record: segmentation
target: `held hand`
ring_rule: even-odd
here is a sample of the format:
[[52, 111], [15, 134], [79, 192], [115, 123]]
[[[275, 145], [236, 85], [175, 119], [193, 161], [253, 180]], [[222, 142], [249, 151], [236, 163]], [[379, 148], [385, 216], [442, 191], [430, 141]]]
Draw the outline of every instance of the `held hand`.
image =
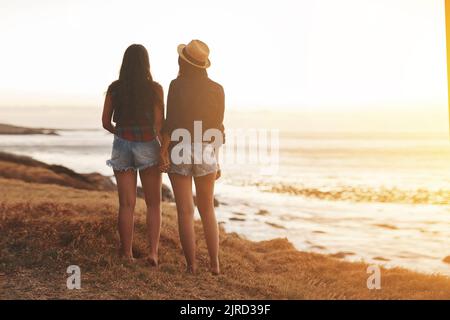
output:
[[159, 160], [159, 168], [161, 172], [167, 172], [170, 166], [169, 155], [167, 151], [163, 152], [160, 153]]
[[220, 179], [221, 175], [221, 170], [219, 165], [217, 172], [216, 170], [216, 176], [215, 180], [216, 180]]

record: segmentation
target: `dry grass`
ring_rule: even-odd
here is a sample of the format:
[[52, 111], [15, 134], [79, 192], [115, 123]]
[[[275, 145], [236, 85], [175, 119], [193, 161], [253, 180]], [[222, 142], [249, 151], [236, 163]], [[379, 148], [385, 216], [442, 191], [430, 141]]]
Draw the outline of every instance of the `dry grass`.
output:
[[[200, 299], [439, 299], [450, 299], [450, 278], [423, 275], [399, 269], [382, 271], [382, 290], [367, 290], [366, 283], [368, 275], [364, 264], [344, 262], [330, 257], [296, 251], [287, 240], [281, 239], [257, 243], [246, 240], [235, 234], [227, 234], [221, 230], [221, 258], [223, 274], [215, 278], [207, 272], [207, 254], [202, 235], [200, 223], [197, 223], [200, 269], [198, 276], [184, 274], [184, 259], [180, 248], [173, 205], [168, 203], [163, 204], [163, 223], [160, 253], [160, 270], [153, 269], [140, 262], [134, 265], [125, 265], [117, 258], [117, 244], [116, 219], [117, 201], [115, 192], [89, 191], [47, 184], [29, 183], [17, 180], [0, 178], [0, 299]], [[134, 248], [136, 256], [144, 256], [146, 251], [144, 209], [145, 204], [138, 199]], [[73, 264], [80, 265], [82, 274], [82, 290], [66, 290], [66, 268]]]

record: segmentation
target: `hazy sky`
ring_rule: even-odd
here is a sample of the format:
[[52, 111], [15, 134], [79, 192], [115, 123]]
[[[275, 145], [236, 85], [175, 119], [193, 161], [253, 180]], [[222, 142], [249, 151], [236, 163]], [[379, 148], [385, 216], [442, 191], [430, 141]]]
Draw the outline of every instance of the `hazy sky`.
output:
[[210, 77], [222, 83], [226, 90], [228, 108], [288, 108], [296, 110], [326, 110], [423, 109], [446, 114], [447, 95], [446, 78], [444, 0], [361, 0], [193, 1], [70, 1], [53, 0], [42, 1], [0, 1], [0, 105], [102, 105], [105, 88], [117, 76], [124, 50], [130, 43], [141, 43], [149, 49], [153, 76], [166, 88], [177, 73], [177, 45], [198, 38], [208, 43], [211, 50], [211, 62]]

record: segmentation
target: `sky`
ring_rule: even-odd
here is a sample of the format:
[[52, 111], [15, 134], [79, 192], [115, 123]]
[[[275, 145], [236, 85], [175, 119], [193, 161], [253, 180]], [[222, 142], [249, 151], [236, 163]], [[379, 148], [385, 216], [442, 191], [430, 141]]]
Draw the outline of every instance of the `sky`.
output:
[[167, 90], [169, 83], [177, 75], [177, 45], [195, 39], [204, 40], [210, 47], [212, 66], [209, 70], [210, 77], [224, 85], [228, 109], [247, 110], [342, 112], [401, 112], [405, 111], [424, 112], [442, 117], [447, 115], [447, 95], [444, 0], [360, 0], [196, 1], [152, 1], [18, 0], [10, 1], [0, 0], [0, 106], [102, 106], [105, 89], [117, 76], [124, 51], [131, 43], [141, 43], [148, 48], [153, 77]]

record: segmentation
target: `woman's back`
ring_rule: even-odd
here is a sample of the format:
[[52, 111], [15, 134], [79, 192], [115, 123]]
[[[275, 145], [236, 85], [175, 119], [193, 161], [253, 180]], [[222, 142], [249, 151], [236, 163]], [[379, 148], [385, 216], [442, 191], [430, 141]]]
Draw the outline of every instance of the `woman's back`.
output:
[[[212, 132], [212, 141], [208, 141], [210, 137], [203, 137], [204, 130], [217, 129], [223, 131], [224, 103], [224, 92], [222, 86], [208, 78], [206, 70], [211, 64], [209, 58], [209, 48], [205, 43], [199, 40], [192, 40], [188, 45], [180, 44], [177, 49], [179, 56], [178, 63], [180, 68], [178, 77], [171, 82], [168, 95], [167, 106], [167, 112], [161, 149], [161, 168], [169, 174], [176, 200], [180, 238], [186, 260], [187, 272], [196, 273], [197, 267], [195, 247], [194, 210], [192, 187], [192, 180], [195, 184], [197, 207], [201, 217], [210, 260], [210, 269], [212, 274], [216, 275], [220, 274], [219, 259], [219, 238], [218, 227], [213, 205], [215, 180], [220, 177], [220, 167], [218, 161], [218, 154], [221, 143], [220, 138], [220, 133]], [[179, 132], [182, 140], [180, 144], [170, 140], [174, 138], [173, 132], [178, 129], [187, 129], [190, 133], [191, 143], [187, 143], [186, 131]], [[193, 125], [197, 121], [201, 121], [203, 136], [199, 137], [199, 128]]]
[[[158, 250], [161, 222], [161, 173], [159, 169], [160, 157], [160, 139], [160, 130], [162, 126], [164, 115], [163, 94], [161, 86], [154, 82], [150, 70], [150, 63], [148, 53], [144, 46], [137, 44], [132, 44], [126, 49], [120, 71], [119, 79], [111, 84], [106, 95], [102, 115], [102, 125], [106, 130], [114, 135], [112, 145], [111, 158], [105, 162], [113, 169], [117, 184], [119, 207], [118, 229], [120, 240], [120, 254], [127, 262], [134, 262], [132, 246], [134, 223], [134, 212], [136, 200], [137, 177], [139, 173], [147, 209], [147, 221], [151, 221], [147, 229], [147, 235], [149, 242], [149, 251], [146, 260], [152, 266], [158, 266]], [[113, 119], [116, 125], [111, 124]]]
[[213, 128], [223, 131], [224, 101], [224, 91], [221, 85], [211, 80], [205, 75], [187, 76], [181, 75], [172, 81], [169, 89], [167, 113], [166, 123], [164, 129], [169, 133], [178, 128], [188, 129], [192, 136], [194, 133], [193, 127], [195, 121], [201, 121], [202, 125], [203, 131]]
[[155, 119], [155, 111], [157, 107], [159, 109], [164, 107], [163, 96], [163, 89], [157, 82], [145, 83], [145, 88], [133, 88], [133, 86], [128, 86], [119, 80], [112, 82], [107, 91], [111, 95], [114, 112], [113, 115], [113, 121], [116, 123], [117, 135], [125, 139], [133, 141], [147, 141], [153, 139], [156, 134], [154, 129]]

